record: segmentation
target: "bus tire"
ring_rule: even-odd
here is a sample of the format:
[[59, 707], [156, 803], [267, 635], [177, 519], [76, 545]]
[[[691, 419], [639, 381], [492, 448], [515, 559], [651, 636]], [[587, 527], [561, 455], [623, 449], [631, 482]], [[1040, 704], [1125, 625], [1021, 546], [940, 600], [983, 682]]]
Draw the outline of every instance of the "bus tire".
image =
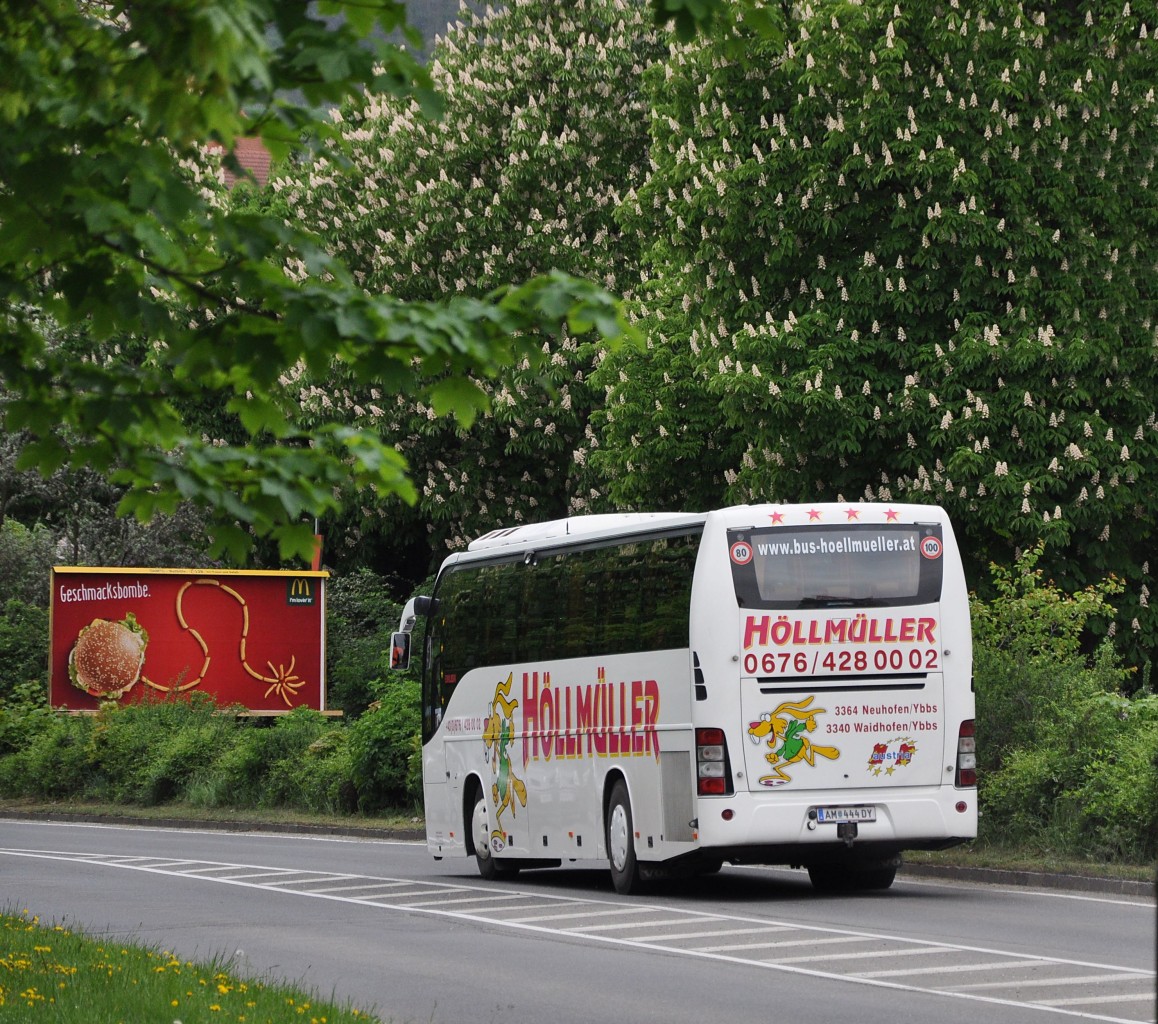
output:
[[858, 888], [862, 890], [886, 890], [892, 886], [899, 866], [894, 859], [864, 865], [857, 873]]
[[512, 877], [518, 873], [518, 866], [504, 864], [496, 860], [490, 846], [490, 830], [488, 810], [484, 793], [481, 787], [475, 786], [475, 800], [471, 816], [470, 830], [471, 842], [479, 873], [483, 879], [492, 880], [504, 877]]
[[640, 890], [640, 871], [634, 847], [634, 833], [632, 813], [626, 784], [621, 778], [613, 785], [609, 799], [606, 814], [606, 842], [609, 864], [615, 890], [622, 895], [629, 895]]
[[820, 892], [844, 892], [886, 890], [893, 884], [899, 864], [899, 858], [892, 858], [855, 862], [833, 862], [808, 865], [809, 877], [814, 889]]

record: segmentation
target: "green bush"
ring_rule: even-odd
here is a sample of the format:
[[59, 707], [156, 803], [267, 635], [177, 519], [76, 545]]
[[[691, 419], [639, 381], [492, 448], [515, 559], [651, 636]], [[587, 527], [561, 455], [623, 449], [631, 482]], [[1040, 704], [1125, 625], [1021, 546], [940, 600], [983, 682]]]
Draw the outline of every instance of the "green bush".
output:
[[327, 726], [319, 737], [308, 746], [300, 757], [283, 761], [276, 768], [282, 775], [281, 790], [285, 806], [299, 807], [318, 814], [336, 814], [352, 812], [357, 809], [357, 790], [353, 780], [352, 758], [349, 749], [347, 728]]
[[52, 727], [57, 717], [48, 707], [44, 682], [29, 681], [15, 685], [6, 696], [0, 694], [0, 756], [24, 749], [39, 735]]
[[327, 706], [344, 712], [347, 717], [354, 718], [362, 714], [374, 699], [373, 681], [389, 671], [390, 636], [397, 626], [402, 607], [391, 596], [391, 581], [364, 568], [347, 576], [335, 577], [328, 582], [327, 594]]
[[[352, 637], [340, 645], [340, 653], [327, 654], [327, 659], [330, 663], [327, 672], [327, 708], [341, 711], [351, 719], [359, 717], [374, 699], [373, 681], [389, 671], [390, 630], [368, 636]], [[327, 651], [333, 651], [336, 646], [330, 637], [327, 642]]]
[[1002, 769], [994, 774], [984, 773], [981, 778], [981, 801], [982, 807], [981, 834], [986, 839], [1039, 846], [1051, 845], [1044, 837], [1055, 828], [1054, 815], [1068, 769], [1064, 756], [1058, 751], [1040, 748], [1021, 748], [1011, 751]]
[[4, 707], [0, 726], [14, 730], [30, 720], [37, 726], [24, 745], [0, 760], [0, 792], [7, 796], [87, 799], [149, 806], [175, 801], [214, 806], [253, 807], [294, 807], [307, 811], [330, 812], [354, 807], [355, 798], [343, 727], [331, 725], [317, 712], [299, 711], [268, 724], [217, 709], [210, 699], [161, 701], [129, 705], [105, 704], [95, 716], [66, 716], [32, 708]]
[[190, 779], [207, 770], [221, 751], [232, 743], [236, 727], [232, 714], [219, 714], [215, 702], [205, 694], [196, 694], [187, 700], [175, 696], [129, 704], [104, 703], [93, 720], [94, 724], [89, 750], [90, 770], [87, 792], [93, 798], [150, 806], [179, 798]]
[[31, 733], [28, 744], [16, 752], [0, 758], [0, 795], [17, 798], [26, 797], [56, 800], [80, 797], [86, 794], [90, 768], [89, 749], [93, 725], [92, 719], [81, 716], [53, 715], [42, 729]]
[[977, 694], [978, 759], [987, 771], [999, 771], [1008, 751], [1038, 744], [1050, 737], [1059, 720], [1098, 694], [1116, 693], [1129, 674], [1121, 668], [1108, 642], [1102, 644], [1091, 659], [1082, 653], [1089, 618], [1112, 612], [1107, 599], [1122, 588], [1113, 579], [1073, 595], [1064, 594], [1035, 567], [1043, 552], [1040, 546], [1024, 553], [1013, 568], [990, 566], [996, 598], [985, 603], [974, 599], [971, 607], [974, 641], [974, 681]]
[[1078, 839], [1093, 856], [1108, 859], [1151, 859], [1158, 851], [1158, 697], [1148, 696], [1132, 701], [1110, 699], [1103, 702], [1102, 717], [1109, 718], [1090, 731], [1101, 740], [1076, 781], [1074, 798], [1081, 812], [1082, 830]]
[[1050, 848], [1065, 855], [1106, 859], [1150, 857], [1158, 850], [1158, 704], [1142, 690], [1134, 701], [1121, 694], [1128, 677], [1108, 639], [1086, 654], [1088, 620], [1106, 614], [1108, 598], [1120, 588], [1113, 579], [1074, 595], [1063, 594], [1035, 568], [1042, 549], [1028, 551], [1011, 570], [993, 566], [996, 600], [973, 603], [981, 835], [990, 842]]
[[374, 685], [379, 698], [349, 728], [349, 742], [353, 780], [356, 785], [360, 809], [368, 812], [420, 801], [422, 792], [419, 740], [421, 726], [420, 687], [413, 675], [398, 673]]
[[[321, 811], [324, 805], [330, 810], [338, 801], [336, 794], [327, 792], [327, 786], [334, 785], [329, 753], [336, 753], [342, 742], [328, 737], [331, 730], [340, 731], [341, 727], [330, 725], [325, 717], [308, 709], [297, 709], [291, 714], [278, 718], [272, 726], [256, 729], [249, 739], [260, 748], [262, 765], [261, 790], [252, 806], [298, 808], [314, 811]], [[341, 757], [334, 757], [335, 762], [341, 763]]]
[[1050, 849], [1071, 856], [1103, 860], [1149, 861], [1158, 851], [1158, 699], [1151, 696], [1135, 702], [1103, 694], [1065, 717], [1051, 737], [1039, 745], [1012, 750], [998, 773], [983, 776], [984, 829], [987, 838]]
[[238, 729], [233, 716], [203, 714], [199, 720], [182, 723], [154, 747], [143, 752], [138, 791], [134, 801], [146, 805], [155, 805], [185, 799], [190, 788], [203, 778], [213, 773], [217, 761], [237, 740]]
[[266, 759], [266, 740], [275, 726], [259, 725], [257, 720], [243, 720], [234, 743], [220, 753], [213, 766], [213, 770], [190, 782], [187, 791], [187, 798], [194, 806], [247, 808], [263, 806], [268, 765]]
[[246, 808], [287, 808], [332, 815], [356, 809], [356, 796], [346, 744], [346, 728], [304, 708], [273, 720], [241, 719], [231, 745], [221, 751], [210, 767], [188, 779], [182, 799], [196, 806]]
[[255, 720], [241, 720], [234, 743], [218, 752], [211, 768], [190, 779], [186, 785], [184, 799], [194, 806], [214, 808], [254, 808], [277, 805], [267, 799], [266, 784], [270, 767], [266, 760], [266, 745], [264, 741], [272, 732], [274, 724], [260, 723]]
[[49, 570], [53, 564], [56, 539], [50, 530], [39, 524], [30, 528], [11, 518], [0, 519], [0, 580], [4, 580], [4, 597], [46, 609], [49, 595]]
[[0, 609], [0, 699], [12, 694], [19, 685], [32, 681], [40, 686], [42, 694], [47, 692], [49, 616], [46, 609], [41, 605], [29, 603], [17, 598], [10, 598]]

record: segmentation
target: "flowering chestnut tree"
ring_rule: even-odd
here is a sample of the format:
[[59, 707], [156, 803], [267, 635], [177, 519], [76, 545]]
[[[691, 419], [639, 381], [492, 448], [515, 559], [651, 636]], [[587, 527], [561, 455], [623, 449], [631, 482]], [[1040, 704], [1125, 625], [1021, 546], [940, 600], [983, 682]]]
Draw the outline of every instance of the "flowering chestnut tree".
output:
[[1126, 581], [1114, 628], [1149, 651], [1158, 643], [1158, 621], [1150, 610], [1158, 481], [1158, 190], [1154, 189], [1158, 133], [1158, 8], [1153, 2], [985, 3], [868, 1], [793, 6], [780, 44], [736, 27], [730, 34], [695, 41], [649, 72], [653, 169], [646, 184], [629, 192], [620, 219], [644, 241], [648, 287], [636, 288], [649, 349], [613, 355], [597, 373], [607, 396], [590, 456], [620, 504], [702, 505], [753, 500], [915, 500], [941, 503], [951, 510], [976, 567], [1046, 541], [1044, 565], [1062, 585], [1079, 588], [1112, 573]]
[[[434, 45], [427, 70], [446, 102], [442, 119], [430, 120], [416, 101], [381, 95], [336, 114], [338, 138], [317, 160], [274, 181], [278, 201], [291, 219], [315, 227], [370, 293], [430, 303], [456, 297], [483, 298], [505, 282], [563, 270], [617, 293], [629, 291], [638, 274], [639, 237], [621, 233], [612, 215], [630, 188], [644, 181], [649, 136], [647, 108], [641, 85], [644, 70], [669, 52], [653, 25], [654, 12], [634, 0], [580, 0], [565, 5], [543, 0], [519, 0], [482, 13], [463, 6], [458, 23]], [[470, 425], [448, 421], [429, 402], [409, 391], [355, 386], [338, 368], [319, 374], [297, 372], [287, 379], [308, 417], [339, 414], [394, 441], [409, 464], [420, 498], [412, 512], [393, 502], [361, 502], [361, 522], [342, 521], [343, 542], [360, 546], [370, 532], [387, 531], [402, 547], [429, 540], [435, 556], [497, 526], [547, 518], [587, 507], [592, 498], [573, 453], [583, 448], [593, 399], [587, 379], [603, 348], [566, 330], [554, 339], [540, 330], [524, 338], [540, 352], [475, 381], [489, 399], [483, 414]]]

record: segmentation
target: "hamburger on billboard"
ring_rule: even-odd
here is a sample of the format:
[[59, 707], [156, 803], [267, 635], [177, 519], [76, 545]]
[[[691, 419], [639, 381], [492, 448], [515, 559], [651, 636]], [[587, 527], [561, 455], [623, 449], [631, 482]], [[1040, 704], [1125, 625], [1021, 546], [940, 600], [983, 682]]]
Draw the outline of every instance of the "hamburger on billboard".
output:
[[221, 706], [240, 705], [255, 713], [283, 713], [301, 706], [325, 712], [325, 572], [53, 567], [50, 612], [50, 704], [54, 709], [95, 710], [103, 701], [132, 701], [198, 692], [208, 693]]

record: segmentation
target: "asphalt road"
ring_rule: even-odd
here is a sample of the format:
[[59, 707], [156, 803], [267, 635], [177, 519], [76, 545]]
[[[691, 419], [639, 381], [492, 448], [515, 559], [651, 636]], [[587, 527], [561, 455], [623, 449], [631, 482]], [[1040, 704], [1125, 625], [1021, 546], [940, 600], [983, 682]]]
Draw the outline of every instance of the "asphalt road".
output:
[[1155, 906], [1150, 896], [1086, 893], [902, 877], [889, 892], [841, 897], [816, 895], [800, 871], [728, 868], [693, 885], [665, 887], [642, 899], [617, 896], [605, 871], [526, 872], [510, 883], [483, 883], [468, 860], [434, 862], [420, 843], [347, 838], [0, 820], [0, 905], [102, 935], [144, 942], [190, 959], [229, 958], [241, 974], [292, 981], [395, 1022], [581, 1024], [597, 1021], [734, 1022], [893, 1024], [907, 1018], [954, 1024], [1044, 1022], [1079, 1019], [1155, 1021]]

